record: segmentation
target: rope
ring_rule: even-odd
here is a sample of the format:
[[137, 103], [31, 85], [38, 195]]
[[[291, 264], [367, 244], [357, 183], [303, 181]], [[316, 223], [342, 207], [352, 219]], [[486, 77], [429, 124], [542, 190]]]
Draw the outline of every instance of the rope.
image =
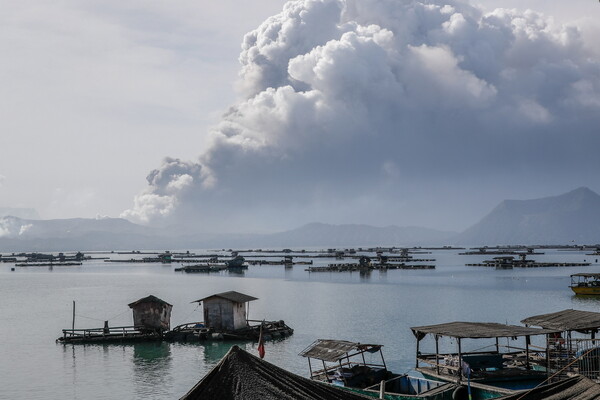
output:
[[99, 321], [103, 322], [104, 320], [91, 317], [85, 316], [79, 314], [75, 314], [76, 317], [78, 317], [92, 320]]
[[126, 310], [112, 317], [107, 319], [107, 321], [113, 320], [114, 319], [126, 313], [131, 312], [128, 310]]
[[[185, 317], [184, 318], [184, 322], [183, 322], [184, 324], [186, 319], [187, 320], [191, 314], [193, 314], [197, 310], [200, 305], [200, 303], [198, 303], [196, 307]], [[178, 324], [175, 326], [181, 325], [181, 324], [182, 323]]]

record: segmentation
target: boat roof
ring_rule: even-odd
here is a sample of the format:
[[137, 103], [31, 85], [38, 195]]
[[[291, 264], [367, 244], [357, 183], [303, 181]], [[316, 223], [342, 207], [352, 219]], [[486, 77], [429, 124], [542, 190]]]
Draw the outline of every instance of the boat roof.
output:
[[586, 277], [600, 278], [600, 273], [575, 273], [577, 274], [572, 274], [571, 277], [577, 276]]
[[127, 305], [131, 308], [139, 304], [146, 303], [155, 303], [164, 304], [169, 306], [173, 306], [172, 305], [161, 299], [153, 295], [149, 295], [149, 296], [143, 298], [129, 304]]
[[554, 333], [557, 330], [552, 330], [537, 328], [532, 328], [513, 325], [508, 325], [497, 323], [469, 322], [452, 322], [440, 324], [410, 328], [419, 341], [427, 334], [432, 334], [456, 338], [490, 338], [513, 337], [531, 336]]
[[216, 297], [226, 299], [235, 302], [239, 303], [243, 303], [259, 299], [245, 294], [234, 291], [227, 291], [229, 292], [224, 292], [208, 296], [204, 298], [192, 302], [201, 302], [211, 298]]
[[313, 380], [296, 375], [259, 358], [234, 345], [215, 367], [209, 372], [185, 395], [179, 400], [197, 400], [208, 399], [231, 400], [366, 400], [373, 398], [351, 392], [343, 388]]
[[329, 362], [336, 362], [347, 357], [350, 351], [357, 351], [358, 353], [367, 352], [374, 352], [379, 351], [382, 345], [374, 344], [364, 344], [341, 340], [334, 340], [318, 339], [310, 345], [299, 354], [300, 356], [307, 357]]
[[595, 329], [600, 328], [600, 312], [585, 311], [570, 309], [566, 309], [566, 310], [529, 317], [521, 321], [524, 324], [531, 326], [537, 326], [548, 329], [554, 329], [564, 331]]

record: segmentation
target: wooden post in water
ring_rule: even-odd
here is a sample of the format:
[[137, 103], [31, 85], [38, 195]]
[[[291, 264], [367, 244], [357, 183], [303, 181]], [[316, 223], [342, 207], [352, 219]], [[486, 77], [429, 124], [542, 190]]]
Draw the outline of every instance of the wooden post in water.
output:
[[526, 341], [526, 369], [529, 370], [530, 368], [529, 356], [529, 352], [530, 336], [527, 336], [525, 337]]
[[436, 372], [439, 376], [440, 371], [439, 364], [439, 336], [437, 335], [435, 335], [435, 345], [436, 357], [435, 362], [436, 360]]
[[458, 373], [459, 381], [461, 380], [462, 376], [462, 355], [461, 344], [461, 340], [462, 339], [458, 338]]
[[416, 351], [416, 363], [415, 368], [418, 368], [419, 366], [419, 345], [420, 341], [418, 337], [417, 336]]
[[75, 322], [75, 301], [73, 301], [73, 305], [72, 320], [72, 330], [74, 330]]

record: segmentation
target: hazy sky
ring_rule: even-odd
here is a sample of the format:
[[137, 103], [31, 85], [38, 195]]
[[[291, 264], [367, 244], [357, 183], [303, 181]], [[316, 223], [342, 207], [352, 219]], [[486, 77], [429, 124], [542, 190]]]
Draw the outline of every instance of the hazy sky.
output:
[[[0, 21], [0, 149], [0, 207], [32, 207], [44, 218], [123, 216], [137, 222], [169, 224], [187, 222], [207, 231], [266, 231], [289, 228], [310, 222], [416, 225], [460, 231], [473, 223], [504, 198], [531, 198], [557, 194], [585, 185], [599, 193], [600, 103], [600, 4], [596, 1], [482, 0], [468, 4], [460, 1], [347, 0], [298, 1], [287, 3], [275, 0], [202, 2], [194, 1], [32, 1], [4, 1]], [[494, 11], [496, 7], [517, 8], [512, 11]]]

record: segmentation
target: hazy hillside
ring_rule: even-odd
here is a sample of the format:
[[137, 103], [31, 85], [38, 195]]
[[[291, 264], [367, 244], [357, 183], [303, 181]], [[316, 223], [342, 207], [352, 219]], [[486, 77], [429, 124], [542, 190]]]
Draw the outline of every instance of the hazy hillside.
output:
[[24, 208], [4, 207], [0, 207], [0, 217], [11, 216], [27, 219], [40, 219], [38, 212], [32, 208]]
[[472, 245], [533, 244], [567, 244], [571, 243], [588, 244], [600, 243], [600, 196], [588, 188], [582, 187], [562, 195], [532, 200], [505, 200], [501, 203], [479, 222], [459, 235], [453, 242], [460, 244]]
[[416, 227], [377, 227], [366, 225], [335, 225], [312, 223], [293, 230], [270, 234], [185, 234], [175, 228], [151, 229], [119, 218], [89, 219], [36, 220], [5, 216], [0, 218], [0, 252], [29, 251], [107, 250], [180, 249], [276, 247], [333, 247], [356, 246], [421, 246], [454, 244], [469, 245], [546, 244], [600, 244], [600, 196], [587, 188], [580, 188], [562, 195], [534, 200], [505, 200], [479, 222], [460, 234]]
[[297, 229], [265, 236], [263, 240], [273, 246], [344, 246], [377, 245], [403, 246], [426, 245], [434, 244], [439, 245], [444, 244], [457, 233], [417, 227], [399, 227], [395, 226], [381, 227], [348, 224], [342, 225], [333, 225], [318, 223], [311, 223]]

